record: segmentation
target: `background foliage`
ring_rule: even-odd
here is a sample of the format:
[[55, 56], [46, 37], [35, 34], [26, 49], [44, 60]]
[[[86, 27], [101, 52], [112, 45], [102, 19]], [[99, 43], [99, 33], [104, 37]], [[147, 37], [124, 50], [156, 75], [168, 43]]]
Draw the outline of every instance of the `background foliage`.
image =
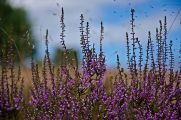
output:
[[[31, 50], [35, 42], [34, 38], [32, 37], [31, 24], [29, 20], [28, 19], [27, 14], [25, 10], [21, 8], [14, 8], [9, 4], [8, 0], [1, 0], [0, 3], [0, 42], [0, 55], [2, 55], [5, 48], [6, 49], [7, 49], [7, 45], [8, 39], [9, 39], [13, 40], [14, 44], [13, 46], [19, 55], [19, 57], [17, 58], [21, 58], [23, 59], [30, 56], [31, 54]], [[33, 53], [35, 53], [35, 49], [34, 48]], [[18, 61], [20, 60], [16, 60]]]

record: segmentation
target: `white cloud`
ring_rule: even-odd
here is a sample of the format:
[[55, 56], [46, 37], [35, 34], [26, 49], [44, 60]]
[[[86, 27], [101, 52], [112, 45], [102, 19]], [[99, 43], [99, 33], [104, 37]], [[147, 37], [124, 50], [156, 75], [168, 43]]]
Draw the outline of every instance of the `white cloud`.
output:
[[[50, 42], [52, 46], [57, 45], [58, 45], [59, 41], [59, 35], [60, 31], [59, 24], [59, 19], [61, 8], [63, 5], [65, 12], [66, 35], [66, 42], [68, 46], [72, 46], [76, 47], [79, 46], [79, 37], [80, 39], [79, 31], [80, 15], [82, 12], [85, 16], [85, 19], [90, 22], [90, 27], [92, 31], [91, 34], [91, 38], [92, 42], [96, 42], [99, 38], [100, 24], [98, 27], [97, 23], [98, 23], [102, 20], [101, 16], [106, 13], [100, 9], [104, 6], [107, 5], [115, 4], [121, 7], [122, 6], [128, 6], [130, 2], [133, 6], [145, 2], [144, 0], [116, 0], [115, 2], [112, 0], [12, 0], [12, 3], [16, 6], [21, 6], [25, 8], [29, 13], [31, 19], [33, 23], [33, 26], [34, 32], [37, 37], [39, 41], [43, 40], [43, 35], [45, 30], [48, 29], [51, 37], [53, 39], [52, 43]], [[120, 21], [120, 23], [118, 23], [104, 24], [105, 30], [105, 42], [110, 43], [110, 41], [113, 42], [117, 42], [123, 40], [125, 40], [125, 32], [129, 32], [130, 30], [129, 18], [127, 18], [127, 20]], [[158, 20], [163, 18], [163, 13], [160, 12], [155, 14], [149, 15], [149, 17], [148, 18], [140, 19], [136, 19], [136, 26], [137, 24], [136, 32], [138, 36], [142, 39], [146, 39], [147, 37], [147, 33], [150, 29], [153, 33], [155, 33], [155, 29], [158, 25]], [[173, 17], [169, 18], [168, 22], [173, 21]], [[176, 30], [177, 27], [172, 28]]]

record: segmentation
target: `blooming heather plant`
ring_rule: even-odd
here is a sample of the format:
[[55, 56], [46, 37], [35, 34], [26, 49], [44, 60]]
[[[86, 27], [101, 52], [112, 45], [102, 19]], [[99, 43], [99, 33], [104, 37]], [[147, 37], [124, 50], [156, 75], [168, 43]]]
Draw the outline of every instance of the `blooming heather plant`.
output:
[[[41, 69], [39, 67], [32, 58], [31, 70], [32, 74], [32, 85], [30, 98], [28, 103], [24, 104], [24, 119], [33, 120], [61, 120], [59, 119], [68, 120], [95, 120], [100, 119], [109, 120], [113, 119], [117, 120], [132, 119], [147, 119], [152, 120], [168, 119], [166, 120], [175, 119], [181, 119], [180, 115], [181, 113], [181, 90], [180, 86], [181, 76], [181, 66], [178, 72], [174, 68], [173, 41], [168, 42], [167, 33], [167, 21], [165, 17], [163, 22], [159, 20], [160, 26], [156, 30], [155, 42], [153, 41], [151, 32], [148, 32], [148, 37], [146, 53], [146, 59], [143, 58], [143, 47], [138, 37], [136, 37], [135, 30], [135, 20], [134, 16], [135, 10], [131, 8], [131, 33], [126, 33], [128, 72], [123, 71], [126, 69], [122, 68], [121, 67], [119, 56], [117, 54], [117, 70], [115, 74], [107, 80], [109, 80], [111, 84], [109, 85], [111, 89], [108, 90], [104, 83], [107, 69], [105, 63], [105, 56], [103, 50], [104, 27], [102, 21], [100, 28], [100, 46], [99, 53], [96, 53], [95, 46], [90, 44], [90, 31], [88, 21], [85, 26], [85, 22], [84, 17], [81, 13], [80, 20], [80, 43], [82, 51], [82, 63], [80, 68], [76, 65], [69, 62], [71, 57], [66, 46], [65, 35], [64, 12], [62, 7], [60, 23], [61, 32], [60, 35], [60, 43], [64, 51], [64, 64], [60, 66], [54, 66], [54, 65], [50, 58], [48, 42], [48, 30], [46, 31], [45, 46], [46, 46], [45, 53], [46, 53], [43, 61], [43, 65]], [[20, 91], [18, 91], [17, 83], [20, 79], [20, 69], [16, 80], [15, 78], [13, 62], [11, 54], [5, 54], [8, 56], [1, 58], [2, 68], [0, 91], [0, 117], [4, 117], [10, 112], [21, 110], [22, 94], [23, 85], [20, 86]], [[8, 78], [8, 67], [10, 70], [10, 75]]]
[[[95, 119], [180, 119], [180, 113], [181, 93], [180, 84], [181, 72], [174, 71], [174, 57], [172, 49], [172, 40], [168, 46], [167, 37], [166, 16], [164, 20], [164, 26], [162, 25], [162, 21], [160, 21], [160, 29], [156, 29], [157, 54], [157, 58], [154, 58], [154, 47], [150, 31], [148, 34], [148, 38], [145, 65], [143, 65], [143, 49], [141, 44], [135, 33], [134, 14], [135, 10], [131, 8], [131, 40], [128, 35], [130, 34], [126, 33], [128, 66], [130, 73], [126, 74], [123, 68], [120, 67], [119, 56], [117, 56], [117, 67], [118, 73], [112, 78], [114, 82], [111, 86], [113, 86], [111, 91], [107, 91], [103, 83], [106, 70], [105, 60], [105, 56], [102, 49], [103, 34], [104, 32], [103, 24], [101, 21], [100, 50], [98, 54], [95, 51], [94, 45], [91, 47], [89, 39], [89, 34], [90, 30], [88, 21], [85, 28], [84, 26], [84, 18], [81, 13], [80, 20], [81, 20], [80, 27], [81, 46], [83, 55], [81, 72], [78, 67], [67, 63], [69, 54], [66, 47], [64, 37], [65, 28], [64, 19], [64, 12], [62, 8], [62, 14], [60, 22], [62, 31], [60, 35], [62, 47], [65, 49], [65, 65], [58, 67], [57, 73], [54, 72], [54, 67], [49, 57], [48, 46], [48, 30], [46, 34], [46, 54], [44, 60], [42, 75], [42, 79], [40, 81], [38, 66], [32, 62], [32, 67], [33, 85], [30, 103], [30, 108], [26, 114], [28, 119], [84, 119], [88, 120]], [[127, 80], [132, 81], [129, 85]], [[138, 51], [139, 58], [136, 57]], [[130, 42], [132, 42], [132, 46], [130, 46]], [[129, 79], [128, 76], [132, 76]]]
[[0, 67], [1, 71], [0, 76], [1, 76], [0, 81], [0, 119], [4, 120], [8, 119], [19, 119], [23, 106], [22, 107], [23, 99], [23, 87], [24, 89], [23, 83], [23, 79], [21, 76], [21, 71], [20, 66], [17, 73], [15, 73], [15, 66], [14, 59], [15, 57], [14, 52], [12, 46], [13, 40], [11, 39], [8, 40], [8, 44], [3, 50], [2, 48], [3, 54], [0, 59]]

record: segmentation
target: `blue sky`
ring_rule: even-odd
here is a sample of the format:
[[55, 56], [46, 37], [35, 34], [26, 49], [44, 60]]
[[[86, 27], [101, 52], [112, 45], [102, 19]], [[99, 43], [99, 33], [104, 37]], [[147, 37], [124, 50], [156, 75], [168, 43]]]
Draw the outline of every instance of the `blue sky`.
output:
[[[125, 37], [125, 33], [130, 31], [130, 9], [133, 8], [136, 10], [135, 16], [136, 18], [135, 25], [136, 23], [136, 35], [145, 46], [146, 44], [148, 31], [152, 31], [153, 41], [155, 37], [155, 28], [159, 26], [159, 20], [163, 20], [164, 16], [167, 16], [168, 27], [170, 30], [168, 34], [168, 40], [173, 40], [175, 47], [175, 55], [177, 53], [181, 39], [181, 0], [12, 0], [11, 2], [14, 6], [23, 7], [28, 11], [29, 18], [31, 19], [33, 26], [33, 31], [36, 38], [39, 44], [39, 56], [43, 56], [44, 50], [44, 38], [45, 30], [49, 29], [50, 37], [49, 35], [51, 50], [53, 54], [53, 49], [60, 46], [59, 36], [60, 32], [60, 28], [59, 22], [61, 7], [64, 7], [65, 15], [66, 33], [66, 43], [69, 48], [79, 49], [80, 47], [79, 22], [80, 24], [79, 17], [83, 12], [86, 21], [90, 22], [91, 36], [91, 42], [96, 44], [97, 48], [99, 45], [99, 40], [100, 22], [103, 21], [105, 31], [104, 36], [104, 41], [103, 45], [106, 55], [106, 59], [107, 65], [112, 67], [116, 66], [116, 54], [119, 54], [123, 66], [126, 66], [126, 56], [125, 54], [126, 50]], [[174, 60], [178, 61], [178, 57]]]

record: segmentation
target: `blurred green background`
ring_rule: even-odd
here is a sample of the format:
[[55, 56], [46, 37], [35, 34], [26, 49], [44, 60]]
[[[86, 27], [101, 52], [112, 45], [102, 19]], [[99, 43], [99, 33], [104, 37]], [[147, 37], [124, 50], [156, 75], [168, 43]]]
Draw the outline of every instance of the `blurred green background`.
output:
[[6, 48], [7, 50], [8, 43], [8, 39], [13, 41], [13, 46], [14, 50], [16, 50], [17, 57], [17, 61], [20, 61], [20, 59], [24, 60], [24, 59], [33, 55], [36, 53], [36, 49], [31, 49], [33, 48], [35, 44], [35, 40], [32, 35], [31, 23], [30, 22], [27, 16], [27, 14], [25, 10], [21, 8], [15, 8], [10, 5], [8, 1], [9, 0], [0, 0], [0, 50], [1, 57]]
[[[21, 63], [20, 62], [24, 63], [27, 58], [31, 58], [32, 54], [35, 58], [36, 56], [37, 46], [35, 38], [33, 35], [31, 22], [30, 21], [28, 17], [27, 12], [22, 8], [18, 7], [14, 7], [10, 4], [8, 0], [0, 0], [0, 56], [2, 57], [6, 50], [7, 52], [9, 48], [8, 45], [8, 40], [12, 40], [13, 44], [13, 46], [12, 46], [15, 51], [16, 56], [17, 54], [16, 61], [17, 63]], [[63, 64], [64, 62], [63, 50], [59, 48], [57, 48], [54, 55], [53, 60], [55, 64]], [[73, 65], [74, 64], [78, 65], [78, 61], [77, 52], [76, 50], [69, 50], [70, 56], [69, 62], [74, 61]]]

